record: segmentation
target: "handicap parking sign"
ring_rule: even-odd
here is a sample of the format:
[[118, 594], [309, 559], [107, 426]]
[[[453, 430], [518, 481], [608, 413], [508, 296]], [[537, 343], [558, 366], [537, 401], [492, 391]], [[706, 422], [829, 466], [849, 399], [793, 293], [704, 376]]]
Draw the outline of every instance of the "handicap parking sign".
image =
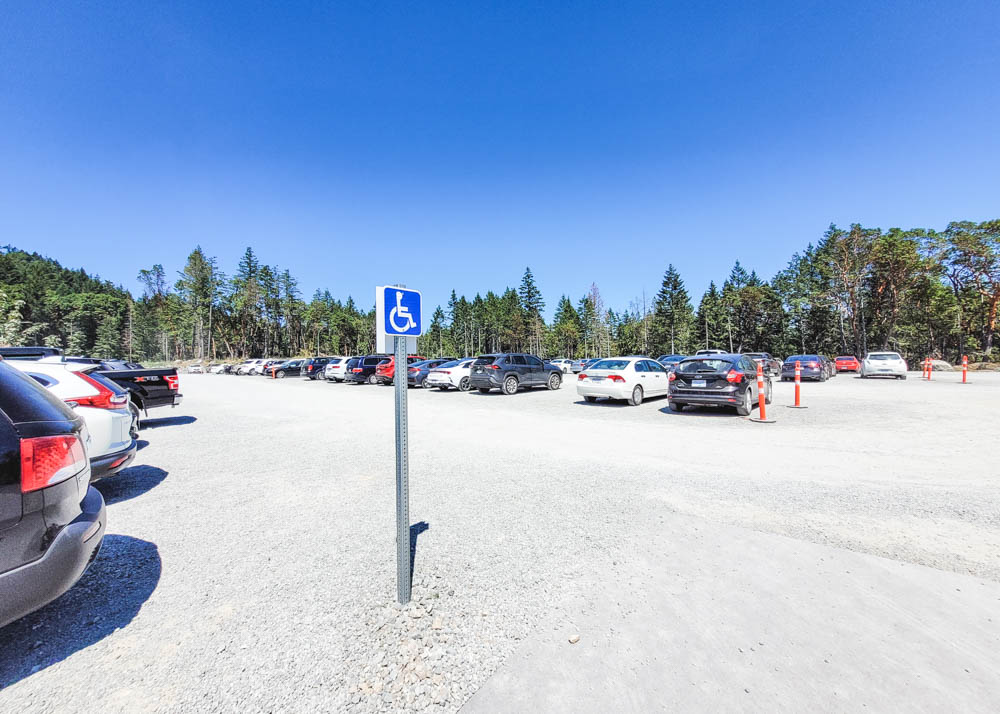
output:
[[422, 332], [421, 309], [421, 296], [418, 291], [392, 286], [383, 286], [382, 291], [382, 308], [383, 322], [382, 329], [386, 335], [399, 336], [419, 336]]

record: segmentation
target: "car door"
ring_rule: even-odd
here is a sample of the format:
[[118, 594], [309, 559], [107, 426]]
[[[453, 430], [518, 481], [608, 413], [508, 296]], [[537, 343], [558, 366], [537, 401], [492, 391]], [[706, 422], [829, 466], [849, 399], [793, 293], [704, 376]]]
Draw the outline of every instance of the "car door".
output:
[[527, 364], [523, 356], [519, 355], [507, 355], [505, 359], [505, 372], [510, 373], [514, 373], [517, 377], [520, 384], [526, 386], [530, 384], [530, 374], [528, 370]]
[[524, 358], [527, 364], [530, 379], [532, 385], [541, 385], [545, 384], [547, 374], [544, 368], [544, 364], [540, 358], [526, 354]]
[[647, 378], [651, 385], [651, 390], [648, 394], [665, 394], [667, 390], [668, 382], [667, 372], [663, 366], [656, 362], [651, 360], [646, 360], [645, 365], [649, 376]]

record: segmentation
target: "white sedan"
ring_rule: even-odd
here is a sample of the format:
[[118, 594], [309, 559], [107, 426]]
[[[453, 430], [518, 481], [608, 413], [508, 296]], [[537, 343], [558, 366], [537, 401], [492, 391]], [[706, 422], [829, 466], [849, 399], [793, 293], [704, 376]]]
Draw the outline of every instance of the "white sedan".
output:
[[600, 398], [627, 400], [632, 406], [637, 406], [647, 397], [666, 395], [669, 389], [669, 379], [668, 372], [660, 363], [645, 357], [616, 357], [599, 360], [579, 374], [577, 381], [577, 393], [590, 403]]
[[470, 369], [476, 358], [463, 358], [463, 359], [446, 362], [429, 371], [425, 381], [425, 387], [436, 387], [443, 391], [454, 389], [461, 391], [468, 391], [470, 387]]
[[130, 409], [128, 393], [116, 384], [96, 372], [97, 365], [62, 362], [60, 357], [50, 357], [39, 361], [11, 360], [7, 363], [20, 370], [48, 389], [55, 397], [68, 403], [83, 417], [89, 434], [86, 446], [91, 465], [91, 481], [112, 475], [124, 468], [134, 459], [137, 449], [136, 435], [138, 426]]
[[559, 368], [564, 374], [569, 374], [572, 370], [572, 360], [562, 358], [558, 359], [549, 360], [551, 364]]
[[877, 376], [888, 376], [900, 379], [906, 379], [908, 367], [901, 355], [895, 352], [870, 352], [861, 363], [860, 378], [867, 378]]

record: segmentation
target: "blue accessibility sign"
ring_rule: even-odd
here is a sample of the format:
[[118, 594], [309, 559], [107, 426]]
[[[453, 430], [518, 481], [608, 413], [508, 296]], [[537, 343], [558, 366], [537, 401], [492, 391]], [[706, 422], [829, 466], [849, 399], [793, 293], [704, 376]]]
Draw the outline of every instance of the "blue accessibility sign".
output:
[[382, 302], [380, 311], [384, 316], [383, 330], [386, 335], [415, 336], [422, 334], [421, 308], [421, 295], [418, 291], [392, 286], [383, 286], [382, 291]]

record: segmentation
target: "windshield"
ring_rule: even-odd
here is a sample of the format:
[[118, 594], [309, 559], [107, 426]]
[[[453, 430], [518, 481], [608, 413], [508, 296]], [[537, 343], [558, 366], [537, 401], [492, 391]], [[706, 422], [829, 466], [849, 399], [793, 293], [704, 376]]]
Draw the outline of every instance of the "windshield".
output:
[[589, 366], [590, 369], [599, 370], [624, 370], [629, 365], [630, 361], [628, 360], [620, 360], [607, 359], [603, 360], [600, 360]]
[[437, 366], [440, 368], [447, 368], [459, 366], [460, 362], [456, 360], [455, 361], [451, 361], [443, 363]]
[[733, 365], [729, 360], [716, 359], [698, 359], [680, 362], [676, 370], [682, 374], [707, 373], [717, 373]]
[[797, 361], [805, 362], [810, 361], [817, 361], [819, 360], [818, 356], [814, 355], [794, 355], [786, 358], [785, 363], [788, 364], [793, 364]]
[[488, 355], [486, 356], [481, 356], [476, 359], [475, 362], [476, 365], [489, 365], [494, 363], [497, 358], [496, 356]]

